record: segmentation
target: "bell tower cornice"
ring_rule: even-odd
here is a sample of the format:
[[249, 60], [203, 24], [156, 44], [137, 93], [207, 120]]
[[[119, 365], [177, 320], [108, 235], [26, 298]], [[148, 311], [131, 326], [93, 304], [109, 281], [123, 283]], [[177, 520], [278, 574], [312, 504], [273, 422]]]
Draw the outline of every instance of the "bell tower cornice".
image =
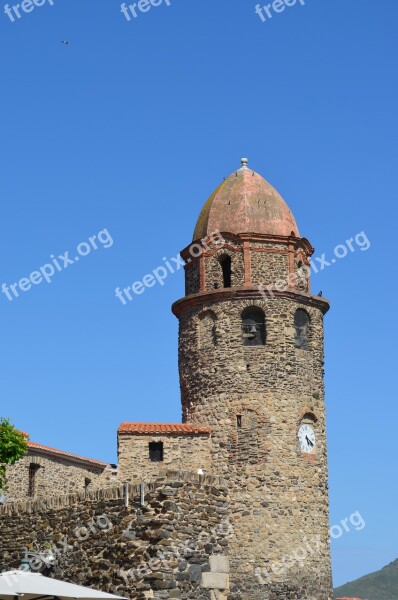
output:
[[172, 306], [172, 311], [175, 316], [179, 318], [184, 312], [192, 308], [234, 299], [239, 300], [245, 300], [264, 299], [266, 302], [273, 298], [286, 298], [307, 306], [318, 308], [325, 315], [330, 308], [330, 303], [326, 298], [318, 296], [313, 296], [309, 294], [300, 293], [288, 290], [284, 291], [280, 291], [276, 289], [260, 289], [257, 287], [247, 287], [245, 288], [232, 288], [216, 290], [209, 292], [203, 292], [187, 296], [175, 302]]
[[[242, 243], [242, 248], [233, 248], [238, 251], [242, 251], [244, 242], [261, 242], [265, 244], [277, 244], [284, 245], [287, 247], [292, 246], [296, 249], [301, 248], [306, 254], [309, 257], [313, 255], [314, 249], [308, 239], [303, 237], [298, 237], [294, 235], [286, 236], [251, 233], [242, 233], [236, 234], [229, 232], [213, 232], [226, 240], [226, 245], [228, 245], [228, 240], [233, 241], [237, 244]], [[191, 259], [190, 262], [198, 259], [191, 258], [190, 249], [193, 244], [200, 244], [204, 247], [203, 255], [210, 256], [219, 250], [219, 247], [215, 246], [207, 250], [206, 247], [207, 246], [206, 242], [212, 238], [209, 238], [197, 239], [192, 242], [181, 251], [181, 255], [184, 260]]]

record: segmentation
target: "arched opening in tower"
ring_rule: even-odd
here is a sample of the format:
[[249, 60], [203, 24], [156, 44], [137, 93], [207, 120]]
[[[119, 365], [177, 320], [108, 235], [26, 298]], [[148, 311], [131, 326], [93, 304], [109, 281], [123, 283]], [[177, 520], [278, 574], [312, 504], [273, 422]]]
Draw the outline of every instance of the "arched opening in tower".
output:
[[243, 311], [242, 315], [243, 345], [250, 346], [265, 345], [266, 340], [265, 317], [264, 313], [260, 308], [254, 307], [249, 307]]
[[231, 286], [232, 276], [231, 257], [228, 255], [224, 255], [220, 260], [220, 264], [222, 269], [223, 279], [223, 287], [226, 288], [230, 288]]

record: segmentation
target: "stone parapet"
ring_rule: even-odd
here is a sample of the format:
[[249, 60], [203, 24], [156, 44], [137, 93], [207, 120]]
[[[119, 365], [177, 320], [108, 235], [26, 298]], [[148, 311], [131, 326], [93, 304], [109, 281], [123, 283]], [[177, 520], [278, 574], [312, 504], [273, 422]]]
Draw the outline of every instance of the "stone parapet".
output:
[[[220, 477], [202, 476], [190, 472], [166, 470], [159, 475], [158, 479], [144, 486], [128, 484], [81, 493], [10, 503], [0, 509], [0, 570], [18, 567], [27, 550], [34, 566], [46, 574], [138, 600], [146, 598], [193, 598], [197, 599], [226, 598], [227, 558], [231, 530], [229, 524], [229, 499], [226, 481]], [[203, 576], [214, 574], [221, 587], [203, 587]], [[49, 570], [45, 560], [49, 553], [56, 557], [56, 565]], [[210, 596], [213, 591], [223, 595]]]

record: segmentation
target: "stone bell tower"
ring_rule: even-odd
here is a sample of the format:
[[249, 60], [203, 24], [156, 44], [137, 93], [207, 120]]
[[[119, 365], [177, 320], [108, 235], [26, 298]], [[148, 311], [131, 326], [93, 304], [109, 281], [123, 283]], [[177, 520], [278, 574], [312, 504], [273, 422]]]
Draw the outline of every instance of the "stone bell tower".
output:
[[186, 296], [173, 305], [173, 312], [179, 319], [179, 366], [184, 422], [212, 428], [212, 474], [226, 478], [230, 485], [232, 538], [230, 542], [231, 580], [228, 598], [235, 600], [328, 600], [332, 594], [329, 542], [327, 466], [323, 372], [324, 360], [323, 317], [329, 308], [328, 301], [310, 293], [309, 260], [314, 250], [306, 238], [301, 237], [293, 215], [279, 193], [258, 174], [248, 168], [247, 159], [242, 159], [242, 167], [223, 181], [206, 202], [197, 222], [192, 242], [181, 254], [185, 260]]

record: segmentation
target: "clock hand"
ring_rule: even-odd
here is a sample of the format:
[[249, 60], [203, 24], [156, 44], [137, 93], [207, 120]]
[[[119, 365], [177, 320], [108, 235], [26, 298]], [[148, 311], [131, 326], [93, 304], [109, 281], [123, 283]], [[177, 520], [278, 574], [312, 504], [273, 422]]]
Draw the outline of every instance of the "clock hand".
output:
[[307, 437], [309, 436], [306, 436], [306, 440], [308, 444], [312, 447], [314, 446], [313, 442]]

